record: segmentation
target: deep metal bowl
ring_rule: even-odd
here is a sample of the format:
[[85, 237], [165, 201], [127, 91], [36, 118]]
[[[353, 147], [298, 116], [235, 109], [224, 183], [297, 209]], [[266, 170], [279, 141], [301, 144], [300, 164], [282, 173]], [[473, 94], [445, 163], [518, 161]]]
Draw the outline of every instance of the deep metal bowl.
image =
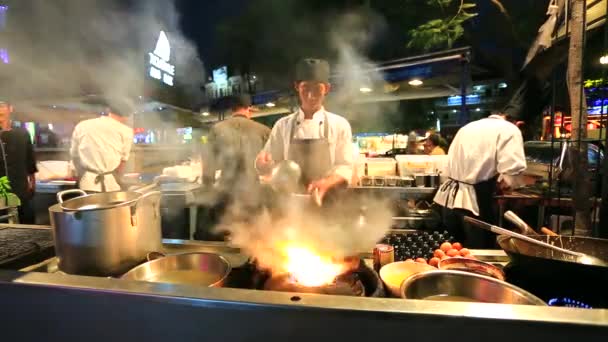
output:
[[171, 255], [147, 262], [134, 268], [122, 276], [120, 279], [161, 283], [182, 284], [211, 287], [221, 287], [231, 271], [231, 265], [225, 258], [219, 255], [211, 253], [185, 253], [183, 254]]
[[401, 286], [401, 297], [407, 299], [417, 299], [421, 300], [433, 298], [439, 300], [453, 298], [454, 301], [472, 301], [476, 302], [510, 304], [523, 305], [535, 305], [546, 306], [546, 302], [522, 289], [500, 280], [489, 277], [461, 271], [454, 271], [438, 270], [416, 274], [406, 279]]

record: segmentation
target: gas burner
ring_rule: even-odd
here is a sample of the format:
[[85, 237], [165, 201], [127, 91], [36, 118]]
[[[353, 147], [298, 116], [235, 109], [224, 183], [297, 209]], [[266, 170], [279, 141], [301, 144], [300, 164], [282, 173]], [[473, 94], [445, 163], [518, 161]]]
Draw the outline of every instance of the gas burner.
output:
[[571, 273], [563, 272], [557, 273], [537, 267], [537, 272], [529, 272], [530, 266], [512, 262], [504, 267], [506, 281], [523, 289], [528, 291], [542, 299], [551, 306], [560, 306], [584, 308], [608, 308], [608, 297], [604, 295], [605, 291], [605, 282], [601, 281], [581, 281], [581, 279], [593, 279], [583, 273]]
[[337, 277], [333, 283], [322, 286], [314, 287], [305, 286], [297, 283], [289, 274], [270, 275], [263, 280], [262, 284], [259, 288], [265, 290], [284, 292], [310, 293], [349, 296], [384, 297], [384, 288], [379, 276], [374, 270], [366, 266], [364, 262], [360, 262], [358, 268]]
[[264, 289], [266, 290], [286, 292], [310, 293], [349, 296], [365, 296], [365, 289], [361, 281], [356, 273], [349, 273], [351, 274], [342, 275], [336, 278], [333, 283], [321, 286], [312, 287], [301, 285], [288, 274], [283, 274], [271, 277], [264, 283]]

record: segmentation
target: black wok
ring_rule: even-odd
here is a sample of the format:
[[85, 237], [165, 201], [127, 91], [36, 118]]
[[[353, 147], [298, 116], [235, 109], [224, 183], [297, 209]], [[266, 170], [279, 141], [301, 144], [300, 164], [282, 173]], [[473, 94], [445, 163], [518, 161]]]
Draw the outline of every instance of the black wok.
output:
[[[550, 275], [560, 274], [565, 277], [574, 278], [586, 282], [596, 282], [598, 285], [603, 284], [604, 289], [608, 287], [608, 267], [597, 265], [587, 265], [573, 261], [572, 257], [566, 254], [557, 252], [506, 236], [499, 236], [497, 239], [499, 245], [509, 256], [512, 262], [524, 267], [537, 275], [545, 274]], [[608, 260], [608, 240], [602, 239], [582, 237], [556, 236], [529, 236], [535, 239], [552, 244], [562, 248], [590, 255], [604, 260]]]

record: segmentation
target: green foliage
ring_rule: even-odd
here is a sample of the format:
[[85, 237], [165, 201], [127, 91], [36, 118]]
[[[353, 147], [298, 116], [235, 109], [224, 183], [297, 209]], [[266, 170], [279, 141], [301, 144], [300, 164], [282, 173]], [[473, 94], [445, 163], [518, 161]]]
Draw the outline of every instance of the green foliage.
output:
[[6, 202], [6, 206], [19, 206], [21, 203], [19, 198], [15, 194], [10, 192], [12, 189], [10, 182], [7, 176], [2, 176], [4, 177], [0, 177], [0, 195], [4, 198]]
[[[464, 32], [463, 23], [478, 15], [468, 11], [475, 8], [477, 4], [471, 3], [465, 3], [461, 0], [455, 15], [440, 19], [433, 19], [409, 31], [409, 39], [408, 48], [417, 48], [426, 51], [438, 48], [451, 48], [456, 41], [463, 36]], [[445, 15], [448, 15], [447, 11], [454, 6], [454, 0], [427, 0], [427, 4], [437, 8]]]

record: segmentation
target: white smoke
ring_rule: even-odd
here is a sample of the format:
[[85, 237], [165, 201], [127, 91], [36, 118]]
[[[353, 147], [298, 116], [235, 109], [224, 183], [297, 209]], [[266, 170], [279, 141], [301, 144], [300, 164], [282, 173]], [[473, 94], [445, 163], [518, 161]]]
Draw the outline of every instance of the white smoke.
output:
[[[333, 257], [337, 259], [357, 255], [362, 252], [369, 251], [390, 229], [393, 217], [389, 201], [367, 196], [356, 196], [352, 194], [327, 208], [320, 210], [312, 205], [312, 201], [302, 196], [278, 197], [273, 206], [276, 210], [264, 210], [253, 216], [251, 210], [241, 205], [238, 195], [217, 231], [227, 231], [231, 238], [231, 243], [255, 258], [261, 266], [277, 273], [284, 273], [284, 254], [286, 245], [310, 249], [318, 255]], [[333, 18], [326, 39], [338, 58], [333, 64], [334, 73], [338, 75], [338, 83], [330, 98], [331, 102], [329, 109], [350, 119], [356, 116], [365, 121], [382, 120], [382, 115], [387, 108], [385, 104], [374, 104], [366, 107], [365, 112], [356, 111], [357, 106], [356, 102], [362, 95], [360, 88], [364, 86], [375, 87], [375, 91], [383, 92], [385, 83], [382, 74], [375, 70], [375, 65], [360, 53], [374, 37], [376, 25], [382, 25], [382, 21], [375, 17], [371, 19], [358, 14], [346, 14], [337, 18]], [[387, 106], [396, 107], [396, 102]]]
[[11, 56], [10, 65], [1, 74], [6, 81], [2, 86], [2, 94], [20, 101], [30, 100], [34, 103], [69, 97], [74, 98], [87, 94], [96, 94], [129, 102], [133, 110], [140, 107], [140, 96], [144, 95], [144, 83], [147, 76], [146, 64], [147, 53], [153, 49], [161, 29], [169, 34], [178, 75], [176, 79], [184, 89], [198, 89], [204, 80], [204, 69], [193, 44], [180, 33], [179, 16], [173, 1], [149, 0], [124, 1], [114, 0], [55, 0], [50, 1], [19, 1], [9, 7], [7, 14], [8, 31], [6, 35]]

